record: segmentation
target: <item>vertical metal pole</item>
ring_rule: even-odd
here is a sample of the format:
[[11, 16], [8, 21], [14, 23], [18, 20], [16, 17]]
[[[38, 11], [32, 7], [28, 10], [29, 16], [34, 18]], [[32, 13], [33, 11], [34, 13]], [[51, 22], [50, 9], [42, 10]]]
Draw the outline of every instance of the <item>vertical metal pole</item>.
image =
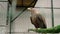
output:
[[13, 33], [11, 31], [12, 27], [13, 23], [12, 25], [13, 22], [11, 22], [13, 17], [13, 12], [15, 11], [16, 7], [16, 0], [12, 0], [12, 3], [10, 13], [10, 34]]
[[[53, 4], [53, 0], [51, 0], [51, 5], [52, 17], [52, 27], [54, 27], [54, 13]], [[56, 33], [51, 33], [54, 34]], [[58, 32], [58, 34], [59, 34], [59, 33]]]
[[7, 16], [6, 25], [8, 25], [9, 19], [9, 1], [7, 5], [8, 6], [7, 9]]
[[10, 34], [11, 34], [11, 30], [12, 22], [11, 23], [12, 17], [12, 13], [11, 11], [10, 18]]
[[34, 6], [35, 8], [35, 4], [36, 4], [38, 0], [34, 0]]
[[52, 14], [51, 12], [52, 18], [52, 27], [54, 27], [54, 17], [53, 6], [53, 0], [51, 0], [51, 8]]

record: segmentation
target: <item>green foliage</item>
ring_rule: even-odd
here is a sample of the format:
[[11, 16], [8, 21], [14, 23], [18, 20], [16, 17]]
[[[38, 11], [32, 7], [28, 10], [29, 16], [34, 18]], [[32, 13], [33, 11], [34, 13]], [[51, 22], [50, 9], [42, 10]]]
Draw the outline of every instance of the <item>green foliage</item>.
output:
[[52, 28], [44, 29], [39, 28], [37, 29], [29, 29], [29, 31], [34, 31], [40, 33], [59, 33], [60, 31], [60, 25], [57, 26]]

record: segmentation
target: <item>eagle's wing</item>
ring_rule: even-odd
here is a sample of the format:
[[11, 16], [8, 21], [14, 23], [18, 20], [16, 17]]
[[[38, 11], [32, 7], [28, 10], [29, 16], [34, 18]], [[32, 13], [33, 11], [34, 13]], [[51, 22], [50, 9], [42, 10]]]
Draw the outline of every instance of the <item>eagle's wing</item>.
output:
[[[45, 19], [44, 16], [41, 15], [41, 14], [38, 15], [38, 19], [41, 22], [41, 24], [43, 24], [43, 27], [48, 27], [46, 26], [46, 20]], [[40, 24], [40, 23], [39, 24]]]

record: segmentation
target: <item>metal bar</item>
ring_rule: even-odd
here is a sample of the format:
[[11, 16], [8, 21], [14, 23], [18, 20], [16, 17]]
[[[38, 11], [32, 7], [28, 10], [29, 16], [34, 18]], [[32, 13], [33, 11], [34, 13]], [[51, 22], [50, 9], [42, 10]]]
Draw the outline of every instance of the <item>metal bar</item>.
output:
[[7, 16], [6, 25], [8, 25], [9, 19], [9, 1], [8, 3], [7, 6], [8, 4], [7, 11]]
[[[22, 14], [28, 7], [26, 7], [23, 11], [18, 14], [11, 22], [12, 22]], [[30, 6], [34, 1], [33, 1], [28, 5]]]
[[36, 4], [38, 0], [33, 0], [35, 1], [34, 5], [35, 7], [35, 3]]
[[[46, 9], [51, 9], [51, 7], [33, 7], [35, 8]], [[60, 9], [60, 8], [54, 7], [52, 8], [55, 9]]]
[[[45, 9], [51, 9], [51, 7], [33, 7], [35, 8], [39, 8], [42, 9], [40, 8]], [[52, 8], [55, 9], [60, 9], [60, 8], [54, 7]]]
[[0, 25], [0, 27], [7, 27], [7, 25]]
[[[40, 8], [45, 9], [51, 9], [51, 7], [33, 7], [35, 8], [39, 8], [42, 9]], [[60, 6], [59, 8], [55, 7], [52, 8], [55, 9], [60, 9]], [[21, 6], [16, 6], [19, 7], [23, 7]], [[33, 6], [29, 6], [27, 7], [31, 7]], [[25, 7], [27, 6], [22, 6]]]
[[11, 7], [11, 11], [10, 14], [11, 12], [10, 17], [10, 30], [9, 34], [11, 34], [11, 30], [12, 22], [11, 23], [12, 17], [12, 9]]
[[54, 15], [53, 4], [53, 0], [51, 0], [51, 7], [52, 15], [51, 13], [52, 17], [52, 27], [54, 27]]
[[12, 4], [12, 0], [8, 0], [9, 4]]

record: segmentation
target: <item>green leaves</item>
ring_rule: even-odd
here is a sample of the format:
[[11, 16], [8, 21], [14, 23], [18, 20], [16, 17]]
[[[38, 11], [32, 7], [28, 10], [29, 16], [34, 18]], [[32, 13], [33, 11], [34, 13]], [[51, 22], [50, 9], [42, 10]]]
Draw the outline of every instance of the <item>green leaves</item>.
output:
[[57, 26], [52, 28], [44, 29], [39, 28], [37, 29], [30, 29], [30, 31], [34, 31], [40, 33], [59, 33], [60, 31], [60, 25]]

